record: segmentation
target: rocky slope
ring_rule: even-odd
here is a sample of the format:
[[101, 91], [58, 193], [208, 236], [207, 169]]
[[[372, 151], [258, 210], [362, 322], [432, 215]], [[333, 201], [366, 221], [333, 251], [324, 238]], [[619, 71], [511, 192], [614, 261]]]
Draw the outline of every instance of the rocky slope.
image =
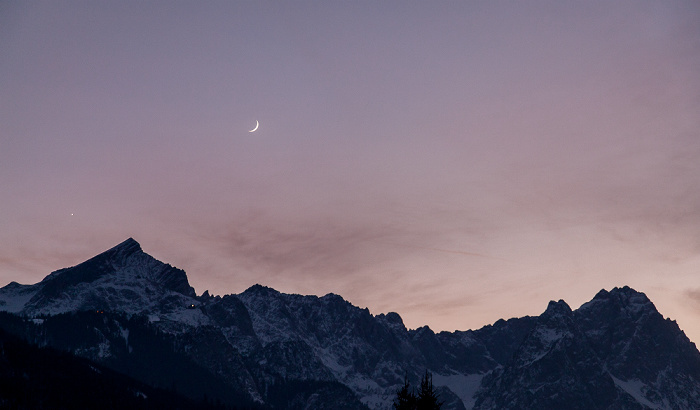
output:
[[209, 397], [228, 403], [273, 408], [390, 408], [394, 392], [401, 386], [406, 375], [415, 384], [426, 369], [433, 373], [433, 380], [447, 409], [574, 409], [677, 409], [700, 408], [700, 354], [674, 322], [663, 318], [644, 294], [626, 287], [599, 292], [592, 300], [574, 311], [564, 301], [552, 302], [541, 316], [498, 321], [479, 330], [434, 333], [428, 326], [408, 331], [397, 313], [374, 315], [333, 294], [321, 297], [284, 294], [258, 284], [238, 295], [215, 296], [195, 294], [184, 272], [147, 256], [136, 241], [131, 239], [77, 266], [56, 271], [35, 285], [10, 284], [0, 290], [0, 309], [23, 316], [8, 330], [34, 343], [53, 346], [100, 363], [154, 386], [173, 388], [193, 398]]

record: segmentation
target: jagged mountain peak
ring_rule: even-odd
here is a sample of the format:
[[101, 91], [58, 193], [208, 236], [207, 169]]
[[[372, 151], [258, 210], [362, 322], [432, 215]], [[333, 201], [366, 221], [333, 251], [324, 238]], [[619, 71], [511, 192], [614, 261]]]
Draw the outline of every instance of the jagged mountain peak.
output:
[[337, 294], [333, 293], [329, 293], [321, 297], [322, 300], [329, 301], [335, 301], [346, 302], [344, 298], [341, 296]]
[[377, 315], [378, 320], [379, 319], [384, 320], [388, 323], [395, 325], [398, 325], [402, 327], [404, 326], [404, 323], [402, 318], [398, 313], [394, 312], [389, 312], [385, 314], [381, 313]]
[[592, 301], [599, 300], [604, 300], [615, 299], [625, 303], [646, 304], [651, 302], [645, 294], [634, 289], [628, 286], [624, 286], [622, 287], [615, 287], [608, 292], [607, 290], [603, 289], [596, 294]]
[[620, 288], [616, 287], [609, 292], [604, 289], [598, 292], [592, 300], [583, 304], [577, 311], [578, 316], [603, 316], [608, 317], [622, 315], [636, 319], [649, 316], [660, 315], [655, 306], [645, 294], [626, 286]]
[[190, 286], [185, 272], [166, 263], [161, 262], [144, 252], [138, 242], [131, 237], [119, 244], [73, 267], [59, 270], [54, 272], [45, 278], [42, 282], [52, 283], [52, 287], [58, 287], [60, 291], [67, 287], [83, 282], [92, 282], [102, 277], [113, 276], [126, 281], [133, 281], [142, 277], [147, 279], [153, 284], [189, 296], [194, 296], [194, 291]]
[[96, 257], [101, 257], [110, 259], [114, 261], [125, 261], [130, 257], [134, 255], [145, 254], [140, 245], [137, 241], [130, 237], [129, 238], [99, 255]]
[[476, 409], [518, 408], [529, 409], [598, 408], [643, 409], [697, 408], [698, 396], [674, 397], [675, 392], [682, 390], [690, 391], [698, 387], [698, 379], [700, 355], [675, 324], [663, 319], [646, 295], [627, 286], [609, 291], [602, 290], [589, 302], [572, 312], [564, 301], [551, 302], [545, 312], [536, 319], [535, 325], [516, 350], [512, 358], [501, 370], [497, 370], [486, 381], [477, 401]]
[[[60, 269], [51, 273], [42, 280], [42, 282], [52, 281], [61, 276], [66, 276], [64, 272], [75, 271], [75, 268], [87, 265], [92, 271], [92, 273], [99, 273], [92, 269], [100, 265], [105, 265], [110, 264], [114, 266], [118, 266], [123, 265], [128, 258], [136, 254], [142, 254], [144, 253], [139, 243], [132, 238], [128, 239], [113, 247], [73, 267]], [[89, 277], [82, 277], [77, 280], [84, 279], [89, 279]]]
[[613, 288], [610, 293], [611, 297], [616, 299], [620, 304], [626, 308], [641, 309], [652, 310], [657, 311], [650, 299], [643, 293], [635, 290], [627, 286], [620, 288]]
[[159, 261], [144, 252], [138, 242], [131, 238], [73, 267], [61, 269], [51, 273], [40, 282], [34, 285], [7, 285], [0, 294], [0, 299], [13, 306], [12, 311], [18, 311], [27, 314], [51, 314], [77, 310], [109, 309], [136, 312], [148, 311], [164, 304], [163, 300], [168, 299], [170, 305], [177, 305], [176, 299], [196, 298], [195, 290], [190, 286], [185, 272], [168, 264]]
[[591, 301], [616, 299], [617, 300], [636, 303], [648, 303], [649, 301], [648, 297], [642, 292], [637, 291], [629, 286], [625, 286], [621, 287], [615, 287], [608, 291], [605, 289], [601, 289], [594, 297]]
[[243, 294], [269, 294], [271, 295], [280, 294], [280, 292], [270, 287], [259, 284], [254, 284], [244, 291]]
[[131, 237], [129, 238], [105, 252], [106, 253], [117, 253], [128, 254], [136, 252], [142, 252], [141, 246], [136, 240]]
[[567, 316], [571, 315], [572, 311], [569, 305], [565, 301], [561, 299], [557, 301], [550, 301], [547, 308], [541, 317], [563, 316]]
[[[652, 408], [700, 408], [700, 382], [700, 355], [676, 324], [662, 318], [646, 295], [627, 287], [602, 290], [590, 301], [574, 311], [564, 300], [551, 301], [541, 315], [501, 320], [477, 330], [436, 333], [427, 326], [407, 330], [397, 312], [374, 315], [331, 292], [324, 296], [287, 294], [257, 283], [238, 295], [213, 296], [207, 291], [197, 298], [183, 271], [159, 261], [144, 252], [138, 242], [131, 238], [76, 266], [55, 272], [35, 285], [9, 284], [0, 290], [0, 309], [35, 317], [26, 320], [34, 329], [42, 323], [65, 323], [80, 314], [37, 319], [38, 315], [89, 310], [81, 316], [96, 328], [81, 336], [94, 342], [78, 341], [79, 352], [89, 358], [117, 364], [131, 360], [132, 365], [155, 352], [136, 357], [151, 343], [138, 337], [147, 329], [157, 330], [153, 335], [192, 360], [233, 389], [259, 403], [277, 400], [280, 382], [292, 380], [314, 386], [343, 386], [355, 403], [351, 407], [337, 403], [337, 389], [325, 400], [326, 408], [364, 408], [358, 400], [371, 409], [386, 408], [407, 376], [413, 384], [427, 370], [432, 372], [446, 410], [518, 408], [525, 409], [596, 408], [640, 409], [649, 402]], [[44, 325], [42, 331], [62, 328]]]

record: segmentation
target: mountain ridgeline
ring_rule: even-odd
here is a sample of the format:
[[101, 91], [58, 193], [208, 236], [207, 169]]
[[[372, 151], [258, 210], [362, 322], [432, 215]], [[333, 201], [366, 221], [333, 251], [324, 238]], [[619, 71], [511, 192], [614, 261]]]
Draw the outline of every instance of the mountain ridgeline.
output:
[[[477, 330], [434, 333], [428, 326], [409, 331], [397, 313], [373, 315], [332, 294], [321, 297], [284, 294], [258, 284], [237, 295], [213, 296], [206, 292], [198, 297], [183, 271], [152, 258], [131, 238], [115, 247], [75, 267], [57, 270], [35, 285], [22, 285], [12, 282], [0, 290], [0, 326], [6, 334], [38, 349], [50, 348], [124, 377], [145, 388], [181, 395], [197, 403], [215, 403], [231, 408], [280, 409], [387, 409], [407, 378], [415, 386], [428, 370], [445, 409], [700, 409], [700, 354], [674, 321], [664, 318], [645, 295], [627, 287], [601, 291], [590, 301], [573, 311], [564, 301], [552, 302], [540, 316], [501, 320]], [[0, 371], [8, 359], [5, 349], [0, 357]]]

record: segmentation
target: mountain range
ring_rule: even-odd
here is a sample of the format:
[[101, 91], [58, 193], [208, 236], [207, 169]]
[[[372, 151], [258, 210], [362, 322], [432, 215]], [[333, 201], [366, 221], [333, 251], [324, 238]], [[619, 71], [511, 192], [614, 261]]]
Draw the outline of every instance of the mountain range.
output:
[[700, 409], [700, 353], [675, 322], [662, 316], [645, 294], [626, 287], [603, 290], [574, 311], [562, 300], [550, 302], [542, 315], [499, 320], [478, 330], [434, 333], [428, 326], [408, 330], [397, 312], [374, 315], [333, 294], [318, 297], [282, 293], [258, 284], [237, 295], [213, 296], [207, 291], [197, 296], [185, 273], [146, 254], [132, 238], [76, 266], [55, 271], [36, 284], [24, 285], [13, 282], [0, 289], [1, 330], [38, 349], [54, 349], [159, 391], [167, 391], [204, 403], [219, 403], [230, 408], [285, 409], [389, 409], [397, 390], [408, 380], [415, 386], [428, 370], [446, 409]]

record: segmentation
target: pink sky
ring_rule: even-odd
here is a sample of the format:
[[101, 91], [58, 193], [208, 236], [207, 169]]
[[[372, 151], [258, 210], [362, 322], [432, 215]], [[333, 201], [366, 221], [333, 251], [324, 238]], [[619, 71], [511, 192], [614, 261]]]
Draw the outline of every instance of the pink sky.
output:
[[700, 341], [700, 2], [692, 1], [538, 2], [164, 2], [2, 2], [0, 12], [0, 283], [35, 283], [54, 270], [78, 263], [132, 236], [154, 257], [186, 270], [197, 293], [236, 294], [257, 282], [288, 293], [317, 294], [336, 293], [373, 313], [398, 311], [409, 328], [428, 324], [435, 330], [475, 329], [502, 318], [541, 314], [550, 299], [564, 299], [575, 309], [601, 289], [627, 285], [646, 293], [664, 315], [675, 319], [693, 341]]

